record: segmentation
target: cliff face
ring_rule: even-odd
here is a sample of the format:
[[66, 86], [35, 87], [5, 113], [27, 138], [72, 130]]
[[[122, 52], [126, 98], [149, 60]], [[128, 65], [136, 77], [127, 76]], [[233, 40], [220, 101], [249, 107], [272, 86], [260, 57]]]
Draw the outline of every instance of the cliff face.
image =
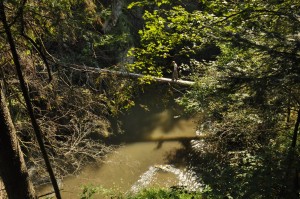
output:
[[57, 58], [63, 63], [70, 63], [100, 68], [110, 67], [126, 61], [126, 57], [128, 49], [139, 44], [139, 37], [138, 32], [143, 26], [143, 13], [141, 9], [126, 9], [131, 0], [103, 0], [97, 1], [89, 0], [85, 0], [79, 3], [71, 3], [68, 8], [57, 7], [49, 9], [49, 18], [53, 17], [56, 21], [49, 23], [51, 27], [51, 34], [45, 34], [42, 36], [46, 49], [49, 53]]
[[104, 33], [106, 33], [110, 31], [113, 27], [115, 27], [119, 18], [122, 13], [122, 9], [124, 5], [124, 4], [123, 0], [113, 0], [111, 6], [110, 4], [111, 10], [111, 14], [107, 20], [105, 22], [102, 29]]
[[130, 9], [132, 10], [127, 9], [128, 4], [132, 2], [132, 0], [113, 0], [111, 4], [107, 5], [111, 11], [110, 15], [105, 21], [102, 29], [103, 33], [103, 37], [111, 36], [111, 37], [116, 39], [116, 42], [110, 46], [106, 46], [106, 50], [111, 49], [112, 54], [110, 55], [111, 63], [110, 65], [122, 65], [128, 62], [133, 62], [127, 56], [127, 52], [131, 47], [139, 45], [139, 36], [138, 32], [143, 26], [143, 10], [140, 8], [134, 9]]

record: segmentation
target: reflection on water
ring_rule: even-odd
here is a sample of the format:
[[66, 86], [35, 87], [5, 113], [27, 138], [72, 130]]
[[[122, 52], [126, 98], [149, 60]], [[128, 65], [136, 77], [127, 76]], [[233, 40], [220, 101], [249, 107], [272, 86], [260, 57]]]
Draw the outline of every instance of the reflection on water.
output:
[[[180, 110], [174, 104], [173, 97], [164, 102], [162, 98], [159, 94], [150, 96], [144, 95], [137, 103], [137, 105], [121, 118], [124, 126], [124, 134], [114, 138], [114, 143], [122, 144], [116, 151], [109, 155], [104, 163], [97, 165], [91, 165], [83, 169], [81, 173], [77, 176], [68, 177], [63, 180], [62, 198], [79, 198], [82, 186], [91, 184], [109, 189], [113, 188], [125, 193], [134, 185], [141, 183], [140, 175], [143, 179], [149, 177], [149, 181], [145, 181], [144, 185], [158, 187], [168, 187], [177, 185], [182, 181], [179, 176], [183, 176], [187, 174], [179, 173], [182, 171], [169, 167], [169, 172], [156, 172], [163, 169], [154, 165], [164, 165], [168, 164], [167, 156], [173, 151], [182, 148], [181, 142], [176, 141], [176, 138], [195, 137], [196, 124], [193, 119], [184, 117], [179, 117], [181, 114]], [[49, 191], [49, 187], [39, 189], [39, 195]], [[164, 140], [162, 142], [152, 140]], [[139, 104], [145, 104], [142, 106]]]
[[[171, 87], [159, 85], [155, 87], [153, 84], [151, 88], [145, 89], [144, 93], [136, 99], [136, 106], [132, 107], [126, 114], [121, 116], [119, 119], [122, 123], [122, 129], [124, 129], [125, 133], [116, 135], [113, 139], [114, 142], [118, 141], [121, 142], [132, 142], [141, 141], [144, 139], [149, 140], [149, 138], [156, 138], [159, 136], [168, 136], [173, 137], [177, 134], [182, 135], [189, 135], [189, 130], [185, 133], [187, 125], [195, 128], [195, 125], [191, 119], [193, 116], [184, 114], [181, 107], [180, 107], [175, 103], [175, 99], [178, 97], [178, 93], [173, 93]], [[193, 130], [191, 135], [195, 135]]]

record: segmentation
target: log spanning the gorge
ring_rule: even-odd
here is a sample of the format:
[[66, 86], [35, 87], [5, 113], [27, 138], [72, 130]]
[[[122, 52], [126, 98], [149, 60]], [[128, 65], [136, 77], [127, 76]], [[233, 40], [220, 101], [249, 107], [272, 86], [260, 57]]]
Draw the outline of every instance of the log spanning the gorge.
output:
[[74, 68], [72, 67], [73, 69], [82, 70], [89, 72], [103, 73], [116, 75], [119, 76], [129, 77], [138, 78], [148, 78], [155, 81], [160, 82], [164, 82], [173, 84], [177, 84], [182, 85], [191, 86], [195, 84], [195, 82], [191, 81], [181, 80], [173, 81], [171, 78], [159, 77], [152, 76], [140, 74], [127, 72], [111, 70], [107, 69], [103, 69], [90, 67], [86, 66], [77, 66]]

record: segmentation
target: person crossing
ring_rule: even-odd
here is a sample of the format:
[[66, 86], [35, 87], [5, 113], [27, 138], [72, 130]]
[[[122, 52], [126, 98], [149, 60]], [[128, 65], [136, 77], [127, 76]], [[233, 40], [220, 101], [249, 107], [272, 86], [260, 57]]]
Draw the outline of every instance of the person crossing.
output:
[[172, 81], [177, 81], [178, 79], [178, 72], [179, 74], [178, 70], [178, 66], [176, 62], [174, 61], [172, 61], [173, 70], [172, 77]]

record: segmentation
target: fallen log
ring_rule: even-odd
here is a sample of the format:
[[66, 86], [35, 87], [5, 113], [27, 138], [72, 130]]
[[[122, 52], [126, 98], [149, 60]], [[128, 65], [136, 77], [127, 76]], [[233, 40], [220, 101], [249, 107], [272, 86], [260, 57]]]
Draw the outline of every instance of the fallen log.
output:
[[180, 79], [175, 81], [170, 78], [160, 77], [146, 75], [134, 73], [132, 73], [124, 71], [117, 71], [113, 70], [96, 68], [92, 67], [84, 66], [80, 66], [76, 65], [76, 68], [71, 68], [78, 70], [83, 70], [89, 72], [99, 73], [106, 74], [111, 74], [126, 77], [141, 78], [145, 78], [158, 82], [164, 82], [173, 84], [177, 84], [182, 85], [191, 86], [195, 84], [195, 82], [191, 81], [184, 80], [180, 80]]

